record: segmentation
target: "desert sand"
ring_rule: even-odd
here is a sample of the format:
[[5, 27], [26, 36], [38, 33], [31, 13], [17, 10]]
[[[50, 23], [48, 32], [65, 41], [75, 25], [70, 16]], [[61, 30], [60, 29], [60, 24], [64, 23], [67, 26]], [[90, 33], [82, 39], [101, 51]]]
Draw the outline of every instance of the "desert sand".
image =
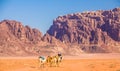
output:
[[43, 67], [39, 67], [39, 65], [38, 58], [36, 57], [0, 57], [0, 71], [120, 71], [120, 54], [82, 54], [79, 56], [67, 56], [63, 57], [63, 61], [60, 63], [59, 67], [51, 67], [47, 66]]

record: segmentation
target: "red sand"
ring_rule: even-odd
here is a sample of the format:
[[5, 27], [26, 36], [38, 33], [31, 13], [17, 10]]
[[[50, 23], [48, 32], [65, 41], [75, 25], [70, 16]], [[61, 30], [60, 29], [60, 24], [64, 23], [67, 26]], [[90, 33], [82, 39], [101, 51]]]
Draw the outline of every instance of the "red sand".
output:
[[79, 56], [65, 56], [62, 62], [59, 67], [53, 67], [45, 66], [44, 68], [40, 68], [39, 65], [37, 57], [1, 57], [0, 60], [0, 71], [120, 71], [120, 54], [82, 54], [78, 57]]

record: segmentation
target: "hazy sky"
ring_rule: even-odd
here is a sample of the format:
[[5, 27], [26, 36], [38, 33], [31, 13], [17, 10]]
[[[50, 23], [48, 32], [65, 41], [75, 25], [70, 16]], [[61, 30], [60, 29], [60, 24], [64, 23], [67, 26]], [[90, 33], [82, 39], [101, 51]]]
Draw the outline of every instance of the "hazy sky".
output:
[[107, 10], [112, 9], [116, 7], [120, 7], [120, 0], [0, 0], [0, 21], [5, 20], [3, 19], [15, 20], [19, 21], [23, 23], [23, 25], [29, 25], [30, 27], [39, 29], [43, 34], [47, 31], [52, 24], [53, 18], [54, 20], [57, 16], [62, 15], [78, 12], [90, 11], [101, 10]]

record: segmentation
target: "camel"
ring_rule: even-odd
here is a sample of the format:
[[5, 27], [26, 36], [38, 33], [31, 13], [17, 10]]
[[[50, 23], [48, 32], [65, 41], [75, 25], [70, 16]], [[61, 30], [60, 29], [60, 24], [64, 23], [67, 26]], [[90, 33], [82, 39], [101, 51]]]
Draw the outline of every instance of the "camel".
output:
[[53, 56], [47, 56], [46, 58], [41, 56], [39, 58], [40, 63], [40, 67], [44, 67], [45, 65], [49, 65], [50, 67], [54, 66], [56, 66], [54, 67], [59, 66], [59, 64], [62, 60], [62, 55], [60, 54]]
[[44, 67], [46, 63], [46, 58], [42, 56], [39, 56], [39, 63], [40, 67]]
[[51, 64], [49, 65], [52, 66], [59, 66], [59, 64], [62, 60], [62, 55], [60, 54], [53, 56], [48, 56], [47, 59], [47, 63]]

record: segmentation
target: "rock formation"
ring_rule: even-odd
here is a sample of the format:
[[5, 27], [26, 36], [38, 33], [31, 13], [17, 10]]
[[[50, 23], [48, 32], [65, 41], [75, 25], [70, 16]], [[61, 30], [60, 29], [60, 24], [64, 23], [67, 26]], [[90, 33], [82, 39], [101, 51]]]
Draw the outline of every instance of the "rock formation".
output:
[[34, 55], [39, 55], [43, 54], [44, 55], [48, 55], [60, 52], [64, 53], [62, 54], [78, 55], [81, 53], [86, 53], [86, 52], [90, 53], [107, 52], [120, 52], [120, 8], [115, 8], [112, 10], [105, 11], [101, 10], [88, 12], [78, 13], [69, 14], [62, 16], [58, 16], [53, 22], [53, 23], [45, 35], [42, 35], [42, 34], [39, 30], [30, 28], [29, 26], [23, 26], [21, 22], [16, 21], [12, 20], [4, 20], [0, 22], [0, 56], [8, 56], [15, 55], [13, 56], [21, 55], [19, 56]]
[[65, 48], [65, 45], [61, 45], [62, 43], [62, 42], [58, 40], [54, 37], [53, 37], [48, 34], [47, 34], [43, 36], [41, 32], [39, 30], [30, 28], [29, 26], [25, 26], [21, 24], [23, 23], [13, 20], [4, 20], [0, 22], [0, 56], [24, 56], [39, 55], [46, 55], [51, 54], [58, 53], [58, 50], [63, 53], [65, 53], [63, 48], [59, 48], [60, 46], [64, 46]]
[[9, 55], [18, 55], [16, 54], [21, 55], [25, 55], [29, 54], [30, 49], [32, 49], [32, 47], [36, 44], [41, 41], [42, 35], [42, 34], [39, 30], [35, 29], [32, 29], [28, 26], [24, 26], [19, 22], [12, 20], [4, 20], [0, 22], [0, 55], [4, 54]]
[[[39, 32], [40, 31], [36, 29], [32, 29], [28, 26], [23, 26], [20, 22], [14, 21], [10, 20], [12, 21], [8, 20], [2, 20], [4, 21], [0, 22], [0, 27], [1, 33], [4, 33], [2, 34], [7, 33], [6, 36], [8, 34], [12, 35], [22, 41], [24, 40], [32, 42], [39, 41], [41, 40], [42, 34], [43, 33]], [[10, 37], [8, 37], [8, 39], [13, 39]], [[2, 35], [1, 34], [1, 36], [2, 36]]]
[[[95, 49], [99, 49], [96, 51], [98, 52], [102, 50], [102, 52], [110, 52], [115, 50], [116, 52], [116, 47], [114, 50], [111, 46], [111, 45], [116, 46], [114, 45], [118, 45], [119, 49], [120, 49], [120, 46], [118, 44], [119, 44], [120, 40], [120, 8], [115, 8], [115, 9], [107, 11], [96, 11], [80, 13], [68, 14], [69, 15], [60, 16], [53, 21], [53, 24], [47, 32], [47, 33], [65, 43], [76, 44], [84, 45], [85, 46], [89, 46], [84, 48], [83, 46], [80, 47], [87, 50], [84, 51], [88, 50], [86, 51], [91, 51], [90, 49], [91, 47], [93, 51]], [[104, 45], [107, 48], [103, 49], [104, 48], [100, 47]], [[110, 49], [112, 48], [113, 50]], [[111, 50], [108, 50], [109, 49]]]

